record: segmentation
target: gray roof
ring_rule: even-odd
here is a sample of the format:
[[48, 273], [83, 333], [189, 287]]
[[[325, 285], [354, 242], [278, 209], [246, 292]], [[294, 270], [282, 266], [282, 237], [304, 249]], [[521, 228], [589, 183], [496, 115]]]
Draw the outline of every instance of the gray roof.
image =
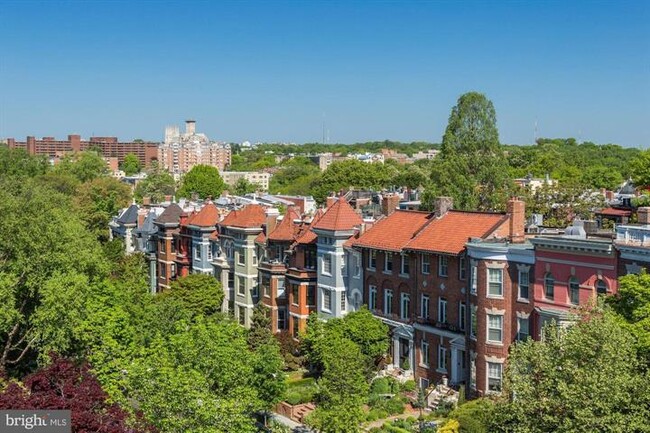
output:
[[161, 215], [156, 218], [155, 223], [160, 224], [170, 224], [179, 223], [180, 217], [183, 212], [182, 208], [176, 203], [172, 203], [165, 209]]
[[147, 214], [147, 216], [143, 222], [141, 227], [135, 230], [136, 233], [147, 233], [154, 234], [158, 229], [154, 223], [156, 219], [156, 213], [152, 211]]
[[137, 224], [138, 217], [138, 213], [139, 207], [135, 204], [133, 204], [127, 208], [118, 219], [117, 223], [124, 225], [129, 224]]

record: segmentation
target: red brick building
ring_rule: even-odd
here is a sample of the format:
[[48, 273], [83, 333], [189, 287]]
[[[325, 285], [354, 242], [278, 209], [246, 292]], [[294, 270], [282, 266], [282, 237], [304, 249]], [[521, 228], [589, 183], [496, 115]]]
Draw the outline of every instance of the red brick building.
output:
[[117, 137], [91, 137], [87, 140], [82, 140], [80, 135], [68, 135], [68, 140], [55, 140], [54, 137], [43, 137], [40, 141], [32, 136], [28, 136], [24, 142], [17, 141], [13, 138], [8, 138], [7, 143], [9, 148], [20, 148], [24, 149], [31, 155], [45, 155], [51, 158], [59, 157], [67, 153], [78, 152], [93, 149], [98, 149], [105, 158], [117, 158], [118, 162], [121, 164], [127, 154], [133, 154], [137, 156], [143, 166], [149, 166], [153, 160], [157, 160], [158, 156], [158, 144], [150, 142], [119, 142]]

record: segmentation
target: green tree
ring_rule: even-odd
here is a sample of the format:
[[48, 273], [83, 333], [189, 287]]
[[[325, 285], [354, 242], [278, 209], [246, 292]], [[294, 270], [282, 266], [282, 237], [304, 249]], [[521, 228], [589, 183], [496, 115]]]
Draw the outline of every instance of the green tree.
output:
[[279, 169], [270, 180], [269, 191], [275, 194], [283, 194], [298, 195], [308, 193], [321, 176], [320, 168], [306, 157], [298, 156], [287, 160], [282, 163]]
[[198, 194], [199, 198], [205, 199], [209, 197], [218, 198], [226, 187], [225, 183], [221, 177], [217, 168], [206, 165], [196, 165], [187, 173], [182, 178], [181, 186], [178, 191], [178, 195], [182, 197], [188, 198], [194, 193]]
[[176, 183], [172, 175], [164, 170], [156, 163], [152, 163], [151, 167], [146, 172], [146, 177], [138, 182], [135, 189], [134, 194], [135, 197], [138, 202], [142, 202], [143, 197], [149, 197], [153, 203], [160, 203], [165, 200], [165, 196], [174, 196], [176, 188]]
[[29, 155], [24, 149], [11, 149], [0, 145], [0, 178], [13, 177], [32, 177], [44, 174], [48, 169], [48, 163], [46, 157], [42, 155], [34, 156]]
[[254, 308], [251, 322], [251, 326], [248, 332], [248, 341], [249, 347], [254, 350], [255, 349], [274, 340], [271, 330], [271, 320], [269, 308], [260, 301]]
[[242, 196], [246, 195], [246, 194], [255, 192], [258, 188], [258, 186], [250, 182], [244, 178], [240, 178], [235, 184], [233, 188], [233, 192], [235, 195]]
[[221, 284], [216, 278], [211, 275], [205, 274], [190, 274], [171, 282], [171, 289], [160, 294], [158, 298], [160, 302], [164, 302], [171, 301], [180, 303], [185, 310], [195, 315], [210, 316], [215, 314], [221, 312], [224, 298], [224, 292]]
[[646, 149], [640, 153], [631, 161], [632, 177], [634, 184], [639, 187], [650, 186], [650, 149]]
[[130, 176], [139, 173], [141, 169], [140, 161], [136, 154], [129, 154], [125, 155], [121, 168], [127, 176]]
[[340, 319], [330, 320], [326, 325], [327, 328], [335, 330], [338, 329], [344, 337], [349, 339], [358, 345], [367, 363], [368, 367], [374, 367], [376, 361], [385, 354], [387, 353], [389, 346], [389, 330], [388, 326], [378, 319], [366, 308], [363, 308], [358, 311], [347, 314], [344, 318]]
[[[647, 431], [647, 420], [650, 413], [650, 384], [647, 372], [641, 369], [637, 358], [634, 337], [619, 324], [611, 312], [591, 308], [577, 323], [566, 330], [553, 326], [546, 328], [544, 340], [518, 343], [511, 352], [505, 374], [504, 400], [496, 408], [496, 424], [491, 431], [518, 432], [614, 432]], [[607, 391], [603, 393], [603, 386], [607, 386]]]
[[622, 320], [623, 326], [627, 328], [635, 336], [637, 345], [641, 359], [646, 365], [650, 366], [650, 275], [644, 272], [639, 275], [633, 274], [629, 274], [620, 278], [618, 291], [616, 296], [608, 298], [607, 300]]
[[[470, 210], [497, 210], [503, 207], [509, 186], [507, 163], [503, 151], [500, 147], [494, 105], [484, 95], [476, 92], [468, 92], [459, 98], [457, 105], [453, 107], [443, 139], [441, 150], [441, 160], [433, 166], [431, 175], [432, 187], [436, 194], [454, 197], [454, 208]], [[430, 195], [426, 201], [431, 202]]]
[[77, 178], [80, 182], [84, 182], [108, 175], [109, 171], [106, 162], [98, 152], [90, 150], [67, 155], [55, 166], [54, 171], [57, 173], [69, 174]]
[[112, 177], [102, 177], [89, 180], [78, 186], [74, 200], [75, 207], [78, 212], [78, 214], [85, 223], [88, 230], [100, 240], [104, 242], [108, 240], [108, 224], [113, 216], [117, 214], [119, 210], [128, 206], [131, 200], [131, 190], [129, 186]]
[[323, 173], [321, 178], [313, 185], [313, 190], [314, 198], [322, 203], [330, 193], [350, 188], [375, 189], [381, 189], [382, 187], [389, 186], [397, 173], [397, 169], [390, 164], [386, 165], [379, 163], [368, 163], [360, 161], [356, 159], [350, 159], [346, 160], [333, 162]]

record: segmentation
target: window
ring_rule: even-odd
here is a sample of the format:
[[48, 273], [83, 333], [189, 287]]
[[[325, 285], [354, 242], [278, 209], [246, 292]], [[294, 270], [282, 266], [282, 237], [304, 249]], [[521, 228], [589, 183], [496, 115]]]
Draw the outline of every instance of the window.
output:
[[316, 304], [316, 286], [310, 285], [312, 286], [307, 286], [307, 305], [310, 306], [315, 306]]
[[472, 305], [470, 309], [471, 309], [471, 324], [470, 335], [472, 338], [476, 338], [477, 334], [477, 306], [473, 305]]
[[255, 250], [254, 249], [252, 257], [252, 261], [253, 265], [257, 265], [258, 263], [257, 254]]
[[243, 248], [238, 250], [238, 264], [243, 265], [245, 265], [245, 251]]
[[279, 309], [278, 311], [277, 326], [278, 329], [282, 330], [286, 329], [286, 311], [283, 309]]
[[421, 317], [425, 319], [429, 319], [429, 296], [425, 295], [421, 295]]
[[400, 316], [402, 320], [407, 320], [410, 316], [410, 295], [408, 294], [402, 293], [401, 296], [401, 307]]
[[166, 253], [166, 240], [162, 239], [164, 240], [161, 240], [159, 244], [160, 244], [160, 248], [159, 248], [162, 253]]
[[372, 250], [370, 251], [369, 260], [369, 266], [368, 264], [369, 269], [374, 270], [376, 269], [376, 251]]
[[440, 255], [438, 261], [438, 275], [442, 277], [446, 277], [448, 274], [448, 257], [443, 255]]
[[172, 263], [170, 267], [171, 269], [171, 273], [170, 277], [172, 278], [176, 278], [176, 264], [174, 263]]
[[497, 315], [487, 314], [488, 327], [488, 331], [487, 340], [490, 342], [502, 343], [502, 337], [503, 315]]
[[229, 260], [233, 260], [234, 258], [234, 250], [232, 242], [226, 242], [226, 244], [225, 248], [227, 257]]
[[607, 286], [606, 282], [602, 279], [598, 279], [596, 285], [597, 293], [598, 295], [602, 295], [607, 293]]
[[423, 254], [421, 257], [421, 261], [422, 273], [425, 274], [430, 274], [430, 256], [426, 255]]
[[459, 261], [459, 277], [462, 281], [466, 279], [466, 257], [464, 256], [460, 256]]
[[213, 259], [213, 254], [212, 247], [209, 243], [207, 250], [207, 260], [210, 261]]
[[284, 296], [285, 288], [285, 279], [283, 278], [277, 278], [277, 296], [279, 297]]
[[528, 270], [520, 270], [518, 273], [518, 298], [528, 300], [529, 298], [529, 287], [530, 275]]
[[173, 239], [170, 243], [171, 249], [171, 253], [176, 253], [176, 243]]
[[392, 254], [390, 253], [385, 253], [384, 258], [384, 272], [390, 273], [391, 271], [392, 273]]
[[322, 258], [322, 263], [323, 267], [321, 273], [327, 275], [331, 275], [331, 269], [332, 265], [331, 261], [331, 257], [328, 253], [324, 254]]
[[377, 307], [377, 290], [376, 286], [370, 284], [369, 289], [368, 306], [371, 311], [375, 310]]
[[197, 247], [195, 249], [195, 258], [196, 260], [200, 260], [201, 258], [201, 245], [197, 245]]
[[446, 371], [446, 364], [447, 366], [446, 359], [447, 361], [446, 356], [447, 349], [441, 346], [438, 346], [438, 370], [447, 372]]
[[331, 311], [332, 306], [331, 303], [331, 293], [328, 289], [323, 289], [323, 309], [327, 311]]
[[246, 311], [245, 307], [242, 306], [238, 306], [238, 321], [240, 325], [245, 325], [246, 316], [245, 309]]
[[312, 270], [316, 268], [316, 253], [317, 252], [312, 249], [309, 249], [305, 250], [305, 268], [308, 269]]
[[341, 312], [346, 311], [346, 296], [345, 292], [341, 292], [341, 297], [340, 304]]
[[252, 282], [252, 297], [256, 298], [259, 297], [259, 286], [257, 278], [254, 278]]
[[299, 305], [299, 286], [296, 284], [291, 284], [291, 289], [292, 305]]
[[274, 258], [279, 261], [282, 261], [283, 257], [283, 249], [282, 245], [276, 245], [274, 249]]
[[299, 319], [295, 317], [292, 318], [293, 325], [292, 329], [294, 338], [297, 338], [299, 335]]
[[402, 254], [401, 257], [401, 266], [400, 273], [406, 275], [408, 275], [410, 271], [409, 263], [409, 259], [408, 255]]
[[463, 331], [465, 330], [466, 312], [466, 305], [464, 302], [460, 302], [459, 305], [459, 329]]
[[502, 387], [502, 364], [498, 363], [493, 363], [487, 362], [488, 380], [488, 391], [493, 392], [500, 392]]
[[242, 276], [238, 276], [237, 279], [238, 286], [237, 289], [239, 295], [244, 295], [245, 293], [245, 278]]
[[387, 315], [393, 314], [392, 313], [393, 290], [386, 290], [385, 292], [384, 307], [384, 313]]
[[421, 344], [421, 354], [420, 361], [423, 366], [428, 367], [429, 367], [429, 343], [422, 339]]
[[544, 280], [545, 294], [545, 298], [552, 300], [553, 300], [554, 296], [554, 287], [555, 281], [553, 276], [549, 273], [548, 272], [545, 276]]
[[232, 272], [228, 272], [228, 288], [230, 289], [234, 289], [235, 287], [235, 277], [233, 272], [231, 271]]
[[439, 298], [438, 305], [438, 322], [442, 323], [446, 323], [447, 321], [447, 300], [443, 298]]
[[270, 286], [270, 280], [268, 276], [262, 276], [261, 284], [262, 286], [262, 292], [264, 297], [270, 297], [271, 293]]
[[361, 275], [361, 269], [360, 258], [357, 256], [353, 256], [354, 260], [354, 276], [355, 278], [359, 278]]
[[488, 271], [488, 296], [503, 296], [503, 269], [497, 269], [489, 268]]
[[579, 285], [578, 281], [575, 277], [571, 277], [569, 281], [569, 294], [568, 292], [570, 303], [578, 306], [579, 302]]
[[160, 268], [160, 277], [162, 280], [166, 279], [167, 275], [167, 269], [166, 264], [163, 263], [161, 267]]
[[529, 318], [518, 317], [517, 320], [517, 340], [520, 341], [525, 341], [528, 337], [530, 335], [529, 330]]
[[476, 295], [477, 293], [477, 283], [478, 269], [476, 265], [472, 265], [470, 270], [471, 274], [470, 276], [471, 278], [470, 293]]

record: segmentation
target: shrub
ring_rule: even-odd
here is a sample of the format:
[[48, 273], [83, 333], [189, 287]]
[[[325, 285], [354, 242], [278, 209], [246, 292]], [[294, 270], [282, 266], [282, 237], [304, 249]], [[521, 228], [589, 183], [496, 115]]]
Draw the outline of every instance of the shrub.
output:
[[398, 397], [394, 397], [385, 401], [384, 407], [387, 412], [391, 415], [395, 415], [403, 413], [405, 409], [404, 402]]
[[416, 388], [416, 384], [414, 380], [408, 380], [402, 384], [401, 387], [402, 391], [411, 392], [415, 390]]
[[391, 384], [387, 378], [380, 378], [373, 381], [371, 385], [371, 394], [387, 394], [391, 393]]

